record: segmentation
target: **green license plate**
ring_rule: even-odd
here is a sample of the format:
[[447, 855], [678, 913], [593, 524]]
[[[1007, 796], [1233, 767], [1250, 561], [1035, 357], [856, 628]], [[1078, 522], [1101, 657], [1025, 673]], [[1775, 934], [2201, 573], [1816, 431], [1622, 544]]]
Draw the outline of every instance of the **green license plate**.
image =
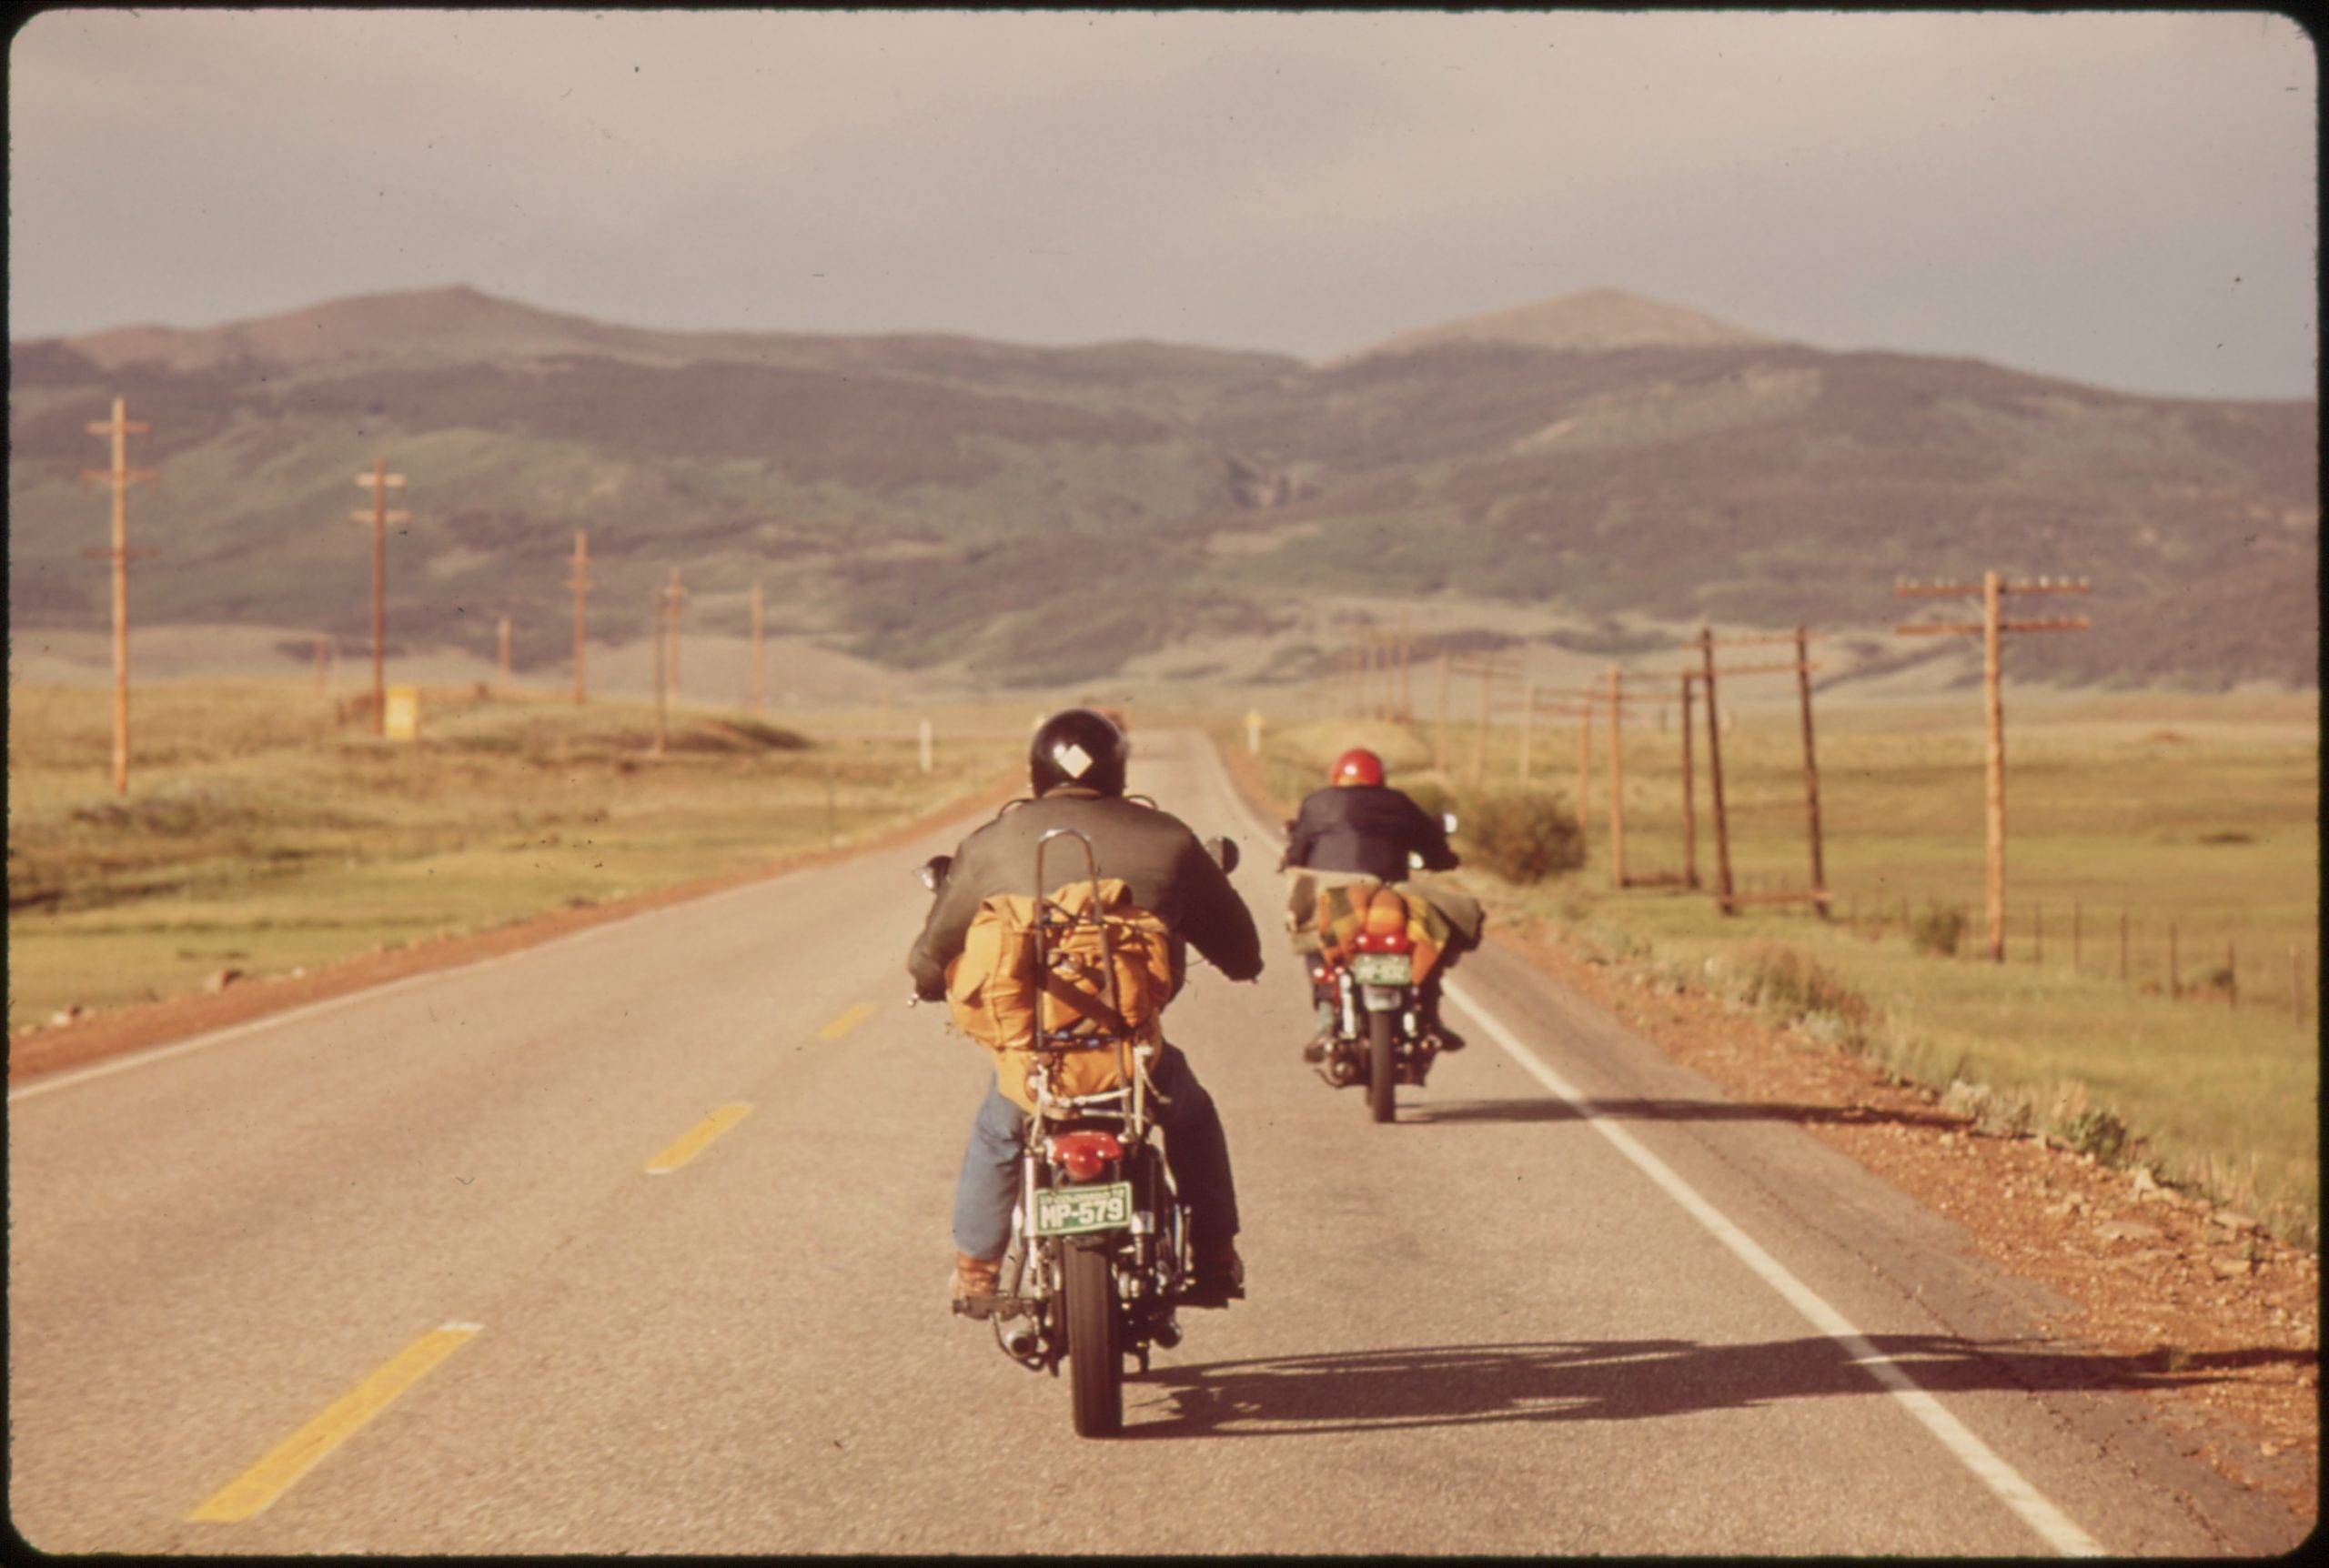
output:
[[1362, 985], [1404, 986], [1412, 982], [1412, 956], [1405, 953], [1360, 953], [1352, 955], [1350, 968], [1353, 978]]
[[1039, 1235], [1073, 1234], [1128, 1228], [1133, 1218], [1133, 1193], [1129, 1181], [1101, 1185], [1041, 1189], [1036, 1191], [1035, 1231]]

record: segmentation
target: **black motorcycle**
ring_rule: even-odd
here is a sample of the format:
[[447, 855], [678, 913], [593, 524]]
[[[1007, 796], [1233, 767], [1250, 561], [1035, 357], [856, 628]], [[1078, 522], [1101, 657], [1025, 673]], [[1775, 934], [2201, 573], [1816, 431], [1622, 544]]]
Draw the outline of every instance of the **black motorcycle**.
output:
[[[1167, 1168], [1150, 1107], [1146, 1069], [1157, 1045], [1113, 1033], [1037, 1030], [1033, 1051], [1034, 1113], [1027, 1119], [1013, 1233], [994, 1294], [956, 1300], [955, 1312], [992, 1321], [1000, 1348], [1023, 1365], [1057, 1376], [1063, 1361], [1069, 1367], [1074, 1430], [1084, 1438], [1112, 1435], [1121, 1430], [1123, 1363], [1128, 1354], [1147, 1372], [1153, 1347], [1174, 1349], [1184, 1338], [1175, 1308], [1193, 1298], [1187, 1215]], [[1099, 870], [1089, 839], [1073, 829], [1045, 832], [1035, 851], [1034, 972], [1049, 973], [1054, 950], [1078, 924], [1097, 924], [1104, 955], [1107, 930], [1098, 912]], [[1082, 912], [1071, 911], [1045, 894], [1044, 850], [1061, 837], [1078, 840], [1094, 898]], [[1073, 1097], [1053, 1091], [1064, 1058], [1095, 1049], [1117, 1052], [1122, 1087]], [[940, 856], [921, 868], [922, 880], [935, 893], [952, 859]], [[1237, 865], [1235, 845], [1219, 839], [1207, 846], [1225, 872]], [[1122, 1018], [1112, 955], [1104, 957], [1111, 1011]]]

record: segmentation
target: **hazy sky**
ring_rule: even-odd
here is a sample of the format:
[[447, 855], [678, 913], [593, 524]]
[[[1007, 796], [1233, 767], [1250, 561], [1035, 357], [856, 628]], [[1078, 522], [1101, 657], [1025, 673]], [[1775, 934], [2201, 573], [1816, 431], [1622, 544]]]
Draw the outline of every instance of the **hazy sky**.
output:
[[832, 332], [940, 330], [1043, 346], [1136, 337], [1329, 357], [1408, 328], [1608, 285], [1815, 346], [1966, 355], [2129, 391], [2223, 397], [2311, 396], [2317, 334], [2316, 65], [2311, 37], [2278, 14], [927, 13], [212, 12], [56, 10], [25, 24], [9, 55], [11, 339], [144, 322], [204, 327], [360, 293], [463, 283], [541, 307], [640, 327]]

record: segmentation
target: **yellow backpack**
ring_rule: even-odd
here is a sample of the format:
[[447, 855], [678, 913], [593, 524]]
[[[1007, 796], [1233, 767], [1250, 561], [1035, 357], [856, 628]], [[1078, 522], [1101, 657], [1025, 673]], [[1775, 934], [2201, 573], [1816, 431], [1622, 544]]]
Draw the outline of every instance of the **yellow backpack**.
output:
[[1323, 954], [1332, 962], [1346, 962], [1357, 935], [1369, 922], [1369, 910], [1378, 900], [1398, 910], [1396, 923], [1405, 924], [1411, 944], [1414, 982], [1420, 984], [1436, 966], [1454, 930], [1450, 923], [1428, 900], [1373, 881], [1359, 881], [1324, 888], [1319, 891], [1317, 924]]
[[[1028, 1081], [1039, 1008], [1044, 1030], [1090, 1037], [1104, 1031], [1136, 1041], [1161, 1041], [1161, 1015], [1181, 980], [1170, 930], [1161, 919], [1132, 904], [1128, 884], [1112, 878], [1098, 881], [1096, 908], [1091, 881], [1065, 883], [1043, 902], [1073, 921], [1050, 938], [1050, 969], [1037, 975], [1036, 900], [1020, 895], [992, 895], [983, 900], [967, 930], [963, 952], [948, 967], [947, 1000], [955, 1025], [996, 1053], [998, 1086], [1022, 1109], [1034, 1109]], [[1119, 1050], [1104, 1046], [1063, 1053], [1053, 1079], [1054, 1093], [1080, 1096], [1120, 1087], [1124, 1081]], [[1116, 1006], [1112, 1007], [1102, 956], [1102, 926], [1115, 975]]]

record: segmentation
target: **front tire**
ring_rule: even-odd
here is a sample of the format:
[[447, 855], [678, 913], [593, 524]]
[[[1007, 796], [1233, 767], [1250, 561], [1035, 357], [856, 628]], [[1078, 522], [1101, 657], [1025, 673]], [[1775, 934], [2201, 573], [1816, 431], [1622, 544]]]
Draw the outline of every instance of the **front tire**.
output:
[[1067, 1245], [1064, 1292], [1074, 1424], [1077, 1435], [1092, 1439], [1116, 1434], [1122, 1426], [1122, 1363], [1117, 1328], [1119, 1312], [1114, 1273], [1105, 1249]]
[[1368, 1106], [1372, 1121], [1386, 1124], [1395, 1119], [1396, 1078], [1395, 1044], [1396, 1015], [1387, 1011], [1370, 1011], [1366, 1014], [1370, 1068]]

